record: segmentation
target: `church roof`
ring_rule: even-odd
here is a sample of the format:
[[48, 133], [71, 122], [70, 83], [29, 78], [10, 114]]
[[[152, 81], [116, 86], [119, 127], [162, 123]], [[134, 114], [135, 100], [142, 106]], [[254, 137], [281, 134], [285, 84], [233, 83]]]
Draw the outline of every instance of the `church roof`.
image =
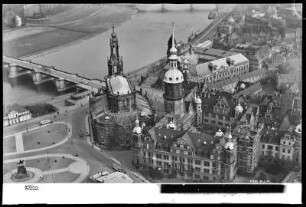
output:
[[114, 75], [116, 76], [111, 76], [111, 77], [107, 79], [107, 83], [109, 87], [112, 94], [119, 95], [125, 95], [131, 93], [132, 93], [132, 89], [126, 77], [119, 75]]

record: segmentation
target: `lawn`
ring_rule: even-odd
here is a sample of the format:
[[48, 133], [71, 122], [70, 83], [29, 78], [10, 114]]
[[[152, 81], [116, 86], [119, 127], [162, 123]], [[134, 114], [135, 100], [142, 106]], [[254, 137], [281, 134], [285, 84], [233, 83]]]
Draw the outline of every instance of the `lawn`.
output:
[[43, 171], [47, 171], [52, 170], [66, 168], [72, 163], [76, 161], [73, 160], [68, 158], [56, 157], [48, 157], [50, 158], [45, 157], [47, 158], [42, 158], [36, 159], [26, 160], [26, 166], [29, 167], [37, 168]]
[[23, 139], [24, 149], [25, 151], [30, 150], [37, 149], [53, 145], [61, 141], [66, 137], [68, 133], [67, 126], [62, 124], [56, 123], [27, 133], [23, 133]]
[[16, 152], [16, 149], [15, 136], [9, 136], [11, 137], [3, 138], [3, 152], [4, 154], [9, 153], [10, 153]]
[[71, 173], [67, 171], [66, 172], [62, 172], [53, 174], [53, 177], [52, 174], [44, 175], [42, 180], [39, 181], [39, 183], [71, 183], [79, 177], [81, 175]]

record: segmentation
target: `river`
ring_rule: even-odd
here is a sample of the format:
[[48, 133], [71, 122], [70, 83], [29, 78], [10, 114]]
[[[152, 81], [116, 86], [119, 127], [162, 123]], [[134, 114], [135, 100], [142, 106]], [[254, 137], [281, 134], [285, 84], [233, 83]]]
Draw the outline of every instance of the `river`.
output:
[[[124, 66], [124, 72], [126, 73], [139, 68], [156, 60], [166, 55], [167, 42], [172, 32], [172, 22], [175, 22], [175, 36], [176, 40], [186, 42], [187, 38], [190, 34], [192, 29], [202, 30], [212, 21], [208, 19], [208, 11], [198, 11], [194, 12], [186, 11], [176, 12], [151, 12], [137, 13], [129, 20], [115, 28], [119, 41], [119, 53], [123, 56]], [[90, 78], [96, 78], [103, 79], [107, 72], [107, 58], [110, 54], [109, 44], [111, 31], [112, 30], [99, 34], [91, 38], [82, 40], [75, 43], [38, 54], [24, 58], [45, 65], [54, 66], [59, 69], [74, 73]], [[18, 86], [13, 88], [6, 86], [4, 92], [5, 96], [9, 94], [16, 94], [8, 99], [9, 104], [14, 103], [14, 101], [23, 100], [27, 97], [33, 97], [38, 94], [29, 87], [23, 87], [23, 92], [19, 92], [16, 96]], [[50, 93], [46, 93], [43, 97], [50, 96]]]

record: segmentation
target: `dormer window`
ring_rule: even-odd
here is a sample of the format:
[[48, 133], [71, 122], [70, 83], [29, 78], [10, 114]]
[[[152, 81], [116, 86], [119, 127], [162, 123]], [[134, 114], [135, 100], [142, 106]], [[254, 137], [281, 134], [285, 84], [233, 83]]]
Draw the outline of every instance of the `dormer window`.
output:
[[288, 134], [286, 134], [285, 137], [286, 139], [290, 139], [290, 135]]

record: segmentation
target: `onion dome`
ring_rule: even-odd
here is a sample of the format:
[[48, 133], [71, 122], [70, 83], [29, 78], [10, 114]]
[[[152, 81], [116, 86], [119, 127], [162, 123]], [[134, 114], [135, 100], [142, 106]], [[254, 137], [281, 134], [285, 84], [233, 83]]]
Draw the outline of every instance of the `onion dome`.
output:
[[235, 23], [235, 21], [233, 17], [231, 16], [230, 16], [227, 21], [230, 23]]
[[202, 102], [201, 98], [199, 96], [195, 96], [194, 102], [197, 104], [201, 104]]
[[238, 105], [235, 107], [235, 111], [239, 113], [242, 113], [243, 112], [243, 108], [240, 104], [239, 102]]
[[176, 83], [182, 83], [184, 80], [183, 75], [181, 71], [175, 68], [171, 69], [170, 69], [165, 73], [164, 78], [164, 82], [169, 83], [175, 84]]
[[216, 137], [222, 137], [223, 135], [223, 133], [220, 128], [215, 134]]
[[171, 122], [167, 124], [167, 128], [170, 129], [176, 129], [176, 125], [172, 122], [174, 121], [169, 121]]
[[301, 123], [297, 125], [295, 131], [295, 132], [300, 134], [301, 132], [302, 134], [302, 130], [301, 126], [302, 128], [301, 124]]
[[184, 63], [183, 67], [184, 69], [188, 69], [189, 62], [187, 58], [185, 60], [184, 58], [183, 65]]
[[243, 82], [240, 86], [241, 89], [245, 89], [245, 84]]
[[224, 147], [225, 149], [232, 150], [234, 149], [234, 143], [230, 141], [226, 142], [226, 143]]
[[135, 121], [135, 126], [133, 130], [133, 133], [136, 134], [141, 134], [142, 133], [142, 129], [139, 125], [139, 121], [137, 116], [137, 119]]

